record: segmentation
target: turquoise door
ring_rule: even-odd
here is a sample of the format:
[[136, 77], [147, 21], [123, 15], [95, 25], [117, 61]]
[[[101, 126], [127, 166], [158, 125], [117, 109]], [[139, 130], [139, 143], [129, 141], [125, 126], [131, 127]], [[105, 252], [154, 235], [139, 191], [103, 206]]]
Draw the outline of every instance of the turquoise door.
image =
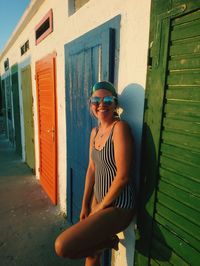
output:
[[5, 89], [6, 107], [6, 116], [7, 130], [6, 134], [10, 142], [14, 145], [14, 134], [13, 117], [13, 106], [12, 95], [11, 78], [9, 74], [5, 79]]
[[3, 118], [2, 125], [2, 133], [5, 133], [7, 136], [7, 122], [6, 107], [6, 103], [5, 88], [5, 80], [4, 78], [1, 82], [1, 86], [2, 98], [2, 114]]
[[22, 156], [22, 152], [21, 137], [21, 131], [20, 112], [19, 95], [18, 76], [18, 67], [17, 65], [13, 65], [11, 69], [11, 76], [12, 86], [13, 104], [14, 123], [15, 133], [14, 131], [15, 140], [16, 152], [21, 156]]
[[1, 79], [1, 75], [0, 77], [0, 117], [2, 114], [2, 90]]

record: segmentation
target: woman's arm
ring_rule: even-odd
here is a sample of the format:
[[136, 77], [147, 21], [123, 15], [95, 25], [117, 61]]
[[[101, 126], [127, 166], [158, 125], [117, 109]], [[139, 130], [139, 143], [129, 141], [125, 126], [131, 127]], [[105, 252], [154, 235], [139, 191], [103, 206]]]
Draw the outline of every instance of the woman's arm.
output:
[[115, 125], [113, 135], [114, 149], [114, 153], [117, 171], [116, 170], [116, 175], [108, 191], [108, 192], [101, 203], [96, 207], [93, 213], [97, 211], [105, 208], [111, 205], [114, 200], [119, 196], [123, 189], [128, 183], [130, 181], [132, 168], [133, 164], [133, 146], [134, 144], [132, 135], [131, 131], [129, 127], [125, 122], [121, 121]]
[[88, 168], [86, 173], [85, 184], [84, 193], [82, 203], [82, 208], [81, 212], [80, 217], [81, 220], [85, 218], [89, 215], [90, 208], [89, 204], [90, 204], [92, 192], [93, 192], [94, 180], [95, 166], [93, 161], [91, 157], [91, 154], [93, 146], [94, 137], [95, 133], [95, 129], [93, 129], [91, 133], [90, 140], [90, 146], [89, 157], [89, 161]]

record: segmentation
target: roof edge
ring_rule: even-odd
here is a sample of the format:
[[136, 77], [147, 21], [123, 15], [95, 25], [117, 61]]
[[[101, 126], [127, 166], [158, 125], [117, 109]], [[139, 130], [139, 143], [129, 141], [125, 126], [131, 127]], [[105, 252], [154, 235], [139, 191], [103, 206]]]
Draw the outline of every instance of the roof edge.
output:
[[5, 45], [3, 49], [2, 53], [0, 53], [0, 61], [1, 61], [7, 52], [14, 43], [15, 41], [18, 37], [25, 27], [28, 21], [32, 20], [31, 19], [34, 15], [45, 0], [32, 0], [29, 4], [27, 8], [23, 14], [15, 29], [14, 30], [9, 39]]

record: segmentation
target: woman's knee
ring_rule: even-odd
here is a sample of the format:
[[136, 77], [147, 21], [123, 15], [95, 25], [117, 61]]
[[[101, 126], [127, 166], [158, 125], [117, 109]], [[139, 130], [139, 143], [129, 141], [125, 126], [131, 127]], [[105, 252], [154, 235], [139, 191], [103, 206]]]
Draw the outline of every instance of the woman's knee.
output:
[[58, 237], [55, 242], [55, 251], [57, 255], [61, 257], [65, 257], [65, 253], [64, 250], [65, 252], [63, 242], [60, 237]]
[[70, 246], [70, 243], [65, 239], [64, 241], [60, 236], [56, 239], [55, 244], [55, 251], [57, 255], [61, 257], [68, 258], [72, 259], [75, 258], [75, 251], [72, 250], [72, 246]]

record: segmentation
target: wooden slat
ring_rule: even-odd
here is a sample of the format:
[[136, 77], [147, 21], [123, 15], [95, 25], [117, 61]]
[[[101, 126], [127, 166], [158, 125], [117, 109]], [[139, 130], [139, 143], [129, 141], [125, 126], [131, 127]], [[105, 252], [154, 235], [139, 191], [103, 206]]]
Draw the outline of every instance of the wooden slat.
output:
[[[164, 112], [164, 115], [168, 117], [168, 118], [172, 118], [172, 119], [176, 118], [177, 119], [186, 121], [195, 122], [199, 120], [200, 115], [199, 113], [195, 113], [194, 109], [198, 109], [199, 108], [194, 108], [190, 106], [193, 105], [199, 105], [191, 101], [188, 105], [188, 101], [186, 104], [183, 100], [182, 105], [183, 106], [179, 105], [178, 104], [176, 109], [175, 106], [173, 102], [178, 100], [170, 100], [170, 103], [167, 103], [165, 106], [165, 110], [169, 110], [169, 112]], [[182, 113], [180, 112], [183, 111]], [[185, 110], [184, 108], [185, 106]], [[180, 102], [181, 104], [181, 101]]]
[[172, 158], [178, 159], [180, 161], [182, 160], [183, 162], [186, 161], [190, 164], [196, 166], [200, 166], [200, 152], [195, 152], [188, 149], [181, 148], [174, 146], [163, 143], [161, 145], [161, 151], [163, 155], [164, 153], [167, 157]]
[[[48, 173], [50, 173], [48, 174], [52, 176], [52, 170], [50, 166], [48, 166], [54, 162], [52, 161], [54, 160], [50, 159], [49, 160], [45, 158], [47, 157], [43, 155], [41, 156], [42, 162], [44, 164], [42, 164], [47, 170]], [[48, 157], [50, 157], [49, 155]]]
[[152, 242], [152, 248], [155, 249], [156, 253], [159, 254], [163, 254], [163, 257], [166, 258], [168, 257], [168, 261], [163, 261], [156, 259], [156, 262], [160, 263], [160, 265], [167, 265], [167, 264], [164, 263], [169, 263], [168, 265], [175, 265], [188, 266], [188, 263], [187, 263], [175, 253], [174, 253], [172, 249], [166, 246], [166, 244], [158, 240], [159, 239], [154, 238]]
[[185, 133], [183, 132], [190, 134], [198, 136], [200, 133], [200, 125], [199, 121], [194, 122], [182, 120], [175, 119], [169, 118], [165, 118], [163, 122], [164, 129], [169, 130], [171, 130], [179, 132], [179, 131]]
[[200, 74], [200, 70], [192, 70], [190, 71], [182, 71], [170, 73], [170, 74], [167, 79], [167, 84], [170, 85], [194, 85], [200, 85], [200, 78], [199, 80]]
[[192, 179], [198, 182], [200, 179], [199, 171], [199, 167], [195, 167], [186, 163], [186, 162], [184, 163], [174, 159], [168, 158], [170, 157], [162, 156], [160, 160], [160, 166], [164, 168], [172, 171], [176, 173]]
[[200, 187], [200, 183], [195, 181], [194, 180], [187, 177], [185, 177], [179, 174], [173, 172], [167, 169], [160, 167], [159, 172], [162, 181], [162, 179], [164, 179], [166, 183], [167, 182], [174, 185], [175, 186], [179, 188], [180, 188], [185, 191], [189, 191], [195, 195], [199, 195]]
[[171, 34], [171, 39], [172, 41], [175, 40], [190, 38], [200, 35], [200, 19], [197, 19], [183, 24], [183, 25], [174, 26], [172, 29]]
[[[200, 68], [200, 55], [198, 54], [194, 57], [188, 56], [190, 55], [186, 56], [185, 55], [178, 57], [176, 57], [169, 61], [169, 68], [170, 72], [178, 70], [188, 70], [193, 69]], [[199, 52], [200, 54], [200, 44], [199, 46]]]
[[[182, 41], [177, 42], [173, 44], [170, 48], [170, 50], [169, 54], [172, 60], [178, 58], [180, 58], [181, 54], [183, 57], [183, 54], [186, 58], [190, 57], [194, 58], [194, 56], [199, 56], [200, 50], [200, 46], [199, 41], [200, 43], [200, 39], [199, 37], [194, 39], [194, 38]], [[170, 65], [170, 62], [169, 63]]]
[[181, 134], [176, 132], [164, 131], [162, 137], [164, 143], [172, 145], [179, 147], [187, 148], [193, 150], [191, 151], [199, 152], [200, 148], [199, 136], [194, 136], [185, 134]]
[[169, 196], [159, 191], [158, 193], [158, 197], [157, 198], [158, 202], [156, 207], [157, 213], [162, 214], [163, 217], [166, 217], [168, 220], [170, 216], [174, 218], [172, 219], [177, 219], [177, 222], [182, 229], [189, 233], [194, 237], [200, 240], [199, 229], [199, 216], [200, 216], [199, 212], [195, 210], [190, 208], [184, 204], [180, 202], [175, 200]]
[[[166, 91], [166, 96], [167, 100], [173, 99], [186, 100], [190, 103], [191, 101], [196, 102], [194, 101], [199, 101], [200, 103], [200, 96], [199, 94], [200, 86], [198, 87], [197, 85], [196, 87], [192, 86], [184, 86], [186, 87], [180, 86], [181, 87], [175, 86], [168, 86], [168, 87]], [[198, 106], [197, 107], [198, 109]]]
[[[167, 229], [173, 233], [173, 232], [182, 239], [200, 252], [200, 241], [192, 235], [191, 236], [190, 227], [187, 231], [188, 228], [183, 227], [184, 223], [185, 225], [185, 221], [182, 217], [180, 220], [179, 216], [178, 216], [170, 211], [171, 210], [166, 209], [165, 212], [163, 210], [163, 213], [161, 212], [160, 214], [156, 213], [155, 218], [156, 221]], [[171, 216], [169, 214], [169, 218], [166, 214], [168, 211], [172, 213]], [[164, 213], [165, 217], [162, 216], [162, 214]], [[173, 260], [173, 264], [178, 265], [174, 263], [174, 261]], [[162, 208], [164, 209], [165, 207], [163, 206]], [[189, 234], [188, 232], [189, 230]]]
[[[180, 208], [178, 211], [174, 210], [174, 205], [171, 206], [167, 204], [172, 202], [167, 199], [166, 203], [165, 201], [164, 203], [165, 197], [161, 198], [160, 196], [160, 200], [158, 203], [156, 207], [156, 212], [155, 219], [158, 223], [160, 221], [162, 225], [161, 218], [158, 217], [163, 217], [163, 220], [164, 218], [166, 222], [162, 224], [168, 223], [172, 224], [171, 227], [173, 227], [173, 232], [180, 232], [179, 235], [180, 239], [184, 235], [189, 239], [197, 239], [194, 241], [198, 241], [200, 240], [199, 229], [199, 225], [196, 224], [188, 220], [186, 214], [185, 217], [182, 215], [180, 215]], [[188, 236], [188, 238], [186, 234], [190, 235]], [[175, 208], [177, 209], [176, 205]]]
[[196, 210], [198, 213], [200, 206], [200, 199], [198, 195], [198, 197], [189, 192], [186, 192], [170, 184], [163, 181], [159, 183], [159, 191], [178, 201], [184, 204], [192, 209]]
[[52, 185], [47, 178], [42, 178], [40, 181], [44, 190], [45, 190], [48, 195], [49, 195], [49, 193], [53, 194], [52, 193], [53, 188]]
[[46, 170], [45, 168], [45, 171], [43, 167], [41, 172], [43, 176], [43, 178], [41, 180], [42, 183], [45, 183], [49, 186], [46, 188], [49, 192], [53, 192], [52, 191], [54, 187], [54, 184], [51, 179], [52, 177]]
[[[47, 134], [45, 133], [47, 132], [41, 132], [40, 141], [40, 143], [41, 147], [44, 143], [47, 147], [48, 146], [49, 149], [49, 145], [52, 145], [52, 138]], [[44, 134], [43, 136], [41, 135]]]
[[163, 236], [167, 245], [173, 248], [174, 252], [176, 252], [177, 255], [181, 257], [189, 264], [195, 266], [199, 266], [199, 262], [200, 258], [199, 252], [184, 241], [175, 234], [171, 232], [164, 227], [160, 225], [158, 222], [156, 227], [154, 227], [155, 232], [155, 236], [156, 234], [158, 236], [162, 234], [162, 238]]
[[174, 19], [172, 22], [172, 26], [174, 26], [182, 24], [187, 22], [191, 22], [192, 20], [192, 22], [196, 20], [199, 20], [200, 16], [200, 10], [196, 10], [198, 11], [195, 11], [191, 13], [185, 15]]

